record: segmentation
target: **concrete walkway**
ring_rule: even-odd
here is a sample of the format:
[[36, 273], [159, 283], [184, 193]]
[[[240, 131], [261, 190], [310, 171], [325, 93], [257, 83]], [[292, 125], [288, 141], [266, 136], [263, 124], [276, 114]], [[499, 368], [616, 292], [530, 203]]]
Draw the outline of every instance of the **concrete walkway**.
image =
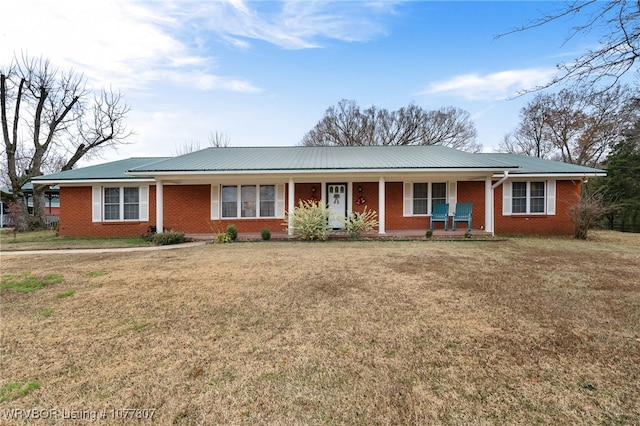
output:
[[0, 251], [0, 256], [4, 257], [7, 256], [35, 255], [56, 255], [61, 254], [108, 253], [134, 252], [149, 251], [167, 250], [192, 247], [206, 244], [205, 240], [187, 243], [170, 245], [137, 247], [115, 248], [78, 249], [62, 249], [40, 250], [10, 251]]
[[[215, 240], [216, 234], [187, 234], [187, 237], [192, 238], [194, 242], [180, 244], [159, 246], [131, 247], [123, 248], [65, 249], [11, 251], [0, 250], [0, 256], [41, 255], [73, 254], [94, 253], [109, 253], [132, 252], [166, 250], [192, 247], [206, 244], [208, 242]], [[392, 231], [382, 236], [372, 232], [364, 236], [373, 239], [424, 239], [425, 235], [425, 230], [404, 230], [400, 231]], [[434, 230], [433, 239], [463, 239], [467, 229], [459, 229], [455, 231]], [[260, 233], [238, 233], [238, 240], [243, 241], [260, 241], [261, 237]], [[271, 236], [271, 241], [278, 241], [295, 240], [288, 236], [287, 232], [273, 232]], [[491, 234], [482, 230], [471, 230], [472, 237], [491, 238]], [[330, 240], [338, 240], [348, 238], [343, 234], [338, 234], [330, 236]]]

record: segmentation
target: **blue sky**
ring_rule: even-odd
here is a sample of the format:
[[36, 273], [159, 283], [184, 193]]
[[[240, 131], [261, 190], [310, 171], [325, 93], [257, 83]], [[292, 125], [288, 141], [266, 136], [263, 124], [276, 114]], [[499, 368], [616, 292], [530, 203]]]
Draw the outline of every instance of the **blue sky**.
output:
[[181, 145], [197, 143], [206, 148], [210, 132], [224, 133], [232, 146], [262, 146], [295, 145], [322, 118], [327, 108], [346, 98], [365, 108], [371, 105], [392, 110], [414, 103], [428, 110], [452, 105], [471, 113], [485, 151], [495, 150], [505, 134], [517, 127], [520, 110], [532, 95], [513, 98], [521, 90], [545, 83], [554, 75], [556, 63], [570, 60], [598, 43], [596, 32], [566, 41], [570, 29], [578, 22], [566, 20], [496, 39], [495, 36], [562, 8], [566, 2], [455, 1], [443, 2], [421, 1], [303, 1], [291, 2], [257, 1], [128, 0], [108, 1], [65, 0], [55, 1], [13, 0], [3, 7], [3, 21], [0, 27], [0, 64], [9, 64], [15, 52], [48, 58], [57, 67], [83, 73], [92, 88], [111, 87], [122, 92], [132, 109], [126, 122], [135, 133], [130, 144], [83, 164], [136, 156], [172, 155]]

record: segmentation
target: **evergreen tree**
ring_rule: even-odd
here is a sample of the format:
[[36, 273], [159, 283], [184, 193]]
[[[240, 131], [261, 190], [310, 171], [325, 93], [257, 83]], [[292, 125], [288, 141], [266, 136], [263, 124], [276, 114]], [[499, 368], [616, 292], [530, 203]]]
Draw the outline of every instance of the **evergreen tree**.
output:
[[634, 127], [626, 132], [623, 139], [614, 146], [604, 165], [607, 171], [607, 176], [598, 183], [607, 203], [616, 207], [613, 213], [608, 215], [609, 227], [625, 231], [640, 232], [640, 121], [637, 121]]

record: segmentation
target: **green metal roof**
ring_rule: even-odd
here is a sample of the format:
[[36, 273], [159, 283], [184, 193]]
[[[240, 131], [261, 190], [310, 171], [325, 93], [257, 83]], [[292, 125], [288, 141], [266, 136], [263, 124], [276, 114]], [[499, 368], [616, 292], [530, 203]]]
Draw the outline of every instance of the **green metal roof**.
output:
[[351, 171], [386, 170], [475, 170], [485, 170], [498, 173], [507, 170], [513, 175], [548, 174], [573, 176], [594, 175], [605, 175], [605, 171], [597, 169], [521, 155], [501, 153], [469, 153], [442, 146], [378, 146], [356, 147], [266, 147], [210, 148], [176, 157], [131, 158], [33, 178], [33, 182], [60, 183], [86, 180], [91, 181], [136, 179], [169, 173], [219, 173], [313, 171], [347, 170]]
[[38, 183], [38, 181], [54, 181], [59, 182], [81, 180], [102, 180], [125, 179], [136, 179], [136, 177], [124, 173], [130, 169], [146, 165], [155, 162], [165, 160], [170, 157], [155, 157], [153, 158], [147, 157], [145, 158], [130, 158], [72, 170], [55, 173], [37, 177], [32, 179], [33, 182]]
[[606, 171], [598, 169], [545, 159], [518, 154], [500, 153], [483, 153], [479, 155], [513, 164], [515, 164], [521, 168], [516, 171], [510, 171], [510, 174], [560, 174], [581, 175], [586, 174], [590, 175], [597, 174], [606, 174]]
[[361, 146], [339, 147], [249, 147], [227, 148], [209, 148], [177, 157], [132, 168], [130, 172], [138, 175], [168, 172], [236, 172], [259, 171], [321, 171], [325, 170], [438, 169], [506, 169], [518, 167], [508, 161], [469, 153], [442, 146]]

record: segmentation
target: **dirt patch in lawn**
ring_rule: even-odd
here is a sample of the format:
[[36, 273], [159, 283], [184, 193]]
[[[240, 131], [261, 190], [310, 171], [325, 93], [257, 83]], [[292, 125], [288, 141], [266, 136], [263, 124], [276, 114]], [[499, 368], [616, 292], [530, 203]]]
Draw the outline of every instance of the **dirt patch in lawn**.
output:
[[[631, 424], [640, 422], [640, 251], [640, 235], [596, 233], [590, 242], [561, 239], [513, 239], [503, 242], [350, 242], [304, 243], [281, 242], [210, 245], [170, 251], [2, 258], [2, 274], [63, 275], [64, 281], [30, 293], [1, 290], [1, 323], [0, 384], [37, 382], [40, 387], [12, 401], [0, 403], [0, 410], [39, 408], [70, 412], [106, 410], [106, 425], [119, 408], [133, 408], [160, 424], [390, 424], [532, 423]], [[59, 298], [55, 295], [72, 289], [73, 297]]]

